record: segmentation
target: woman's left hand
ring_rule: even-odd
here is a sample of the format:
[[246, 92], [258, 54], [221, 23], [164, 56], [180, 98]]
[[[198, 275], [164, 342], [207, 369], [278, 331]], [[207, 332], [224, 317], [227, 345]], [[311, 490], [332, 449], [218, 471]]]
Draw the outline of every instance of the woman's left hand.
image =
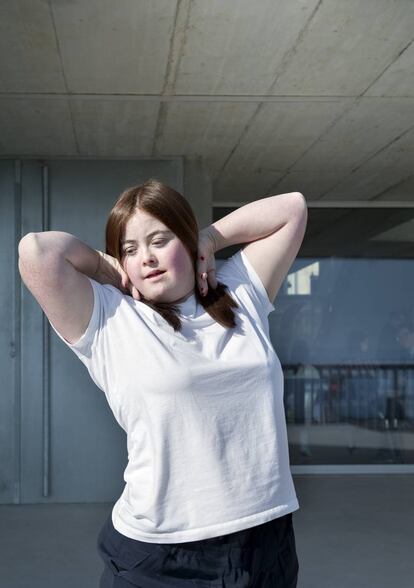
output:
[[216, 272], [215, 263], [215, 243], [213, 238], [206, 227], [199, 231], [197, 259], [197, 283], [199, 290], [204, 297], [207, 293], [209, 284], [214, 290], [217, 286]]

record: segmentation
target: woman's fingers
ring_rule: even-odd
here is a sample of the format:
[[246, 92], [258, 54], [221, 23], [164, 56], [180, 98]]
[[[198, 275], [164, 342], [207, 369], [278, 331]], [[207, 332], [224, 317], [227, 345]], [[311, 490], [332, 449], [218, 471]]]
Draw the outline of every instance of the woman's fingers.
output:
[[211, 236], [208, 231], [202, 230], [199, 232], [198, 245], [197, 274], [197, 278], [196, 282], [200, 291], [202, 296], [206, 296], [209, 284], [213, 289], [214, 286], [215, 275], [211, 280], [211, 276], [215, 273], [214, 243]]
[[202, 272], [200, 275], [199, 287], [200, 291], [203, 296], [206, 294], [208, 289], [207, 278], [208, 275], [207, 272]]
[[130, 281], [127, 273], [122, 269], [120, 270], [121, 276], [121, 285], [124, 290], [126, 294], [132, 295], [133, 299], [140, 300], [140, 296], [139, 292], [135, 287]]
[[216, 270], [212, 269], [207, 272], [208, 277], [206, 281], [206, 287], [210, 286], [213, 290], [216, 289], [217, 285], [217, 281], [215, 275], [215, 271]]
[[208, 280], [212, 288], [215, 289], [217, 286], [217, 282], [215, 269], [212, 269], [208, 271]]
[[125, 271], [121, 268], [120, 270], [121, 278], [121, 286], [124, 290], [128, 291], [129, 280], [128, 276]]
[[211, 269], [201, 273], [200, 276], [200, 282], [199, 287], [201, 292], [203, 296], [207, 294], [208, 290], [208, 286], [211, 286], [214, 290], [217, 286], [217, 282], [215, 274], [215, 269], [211, 267]]

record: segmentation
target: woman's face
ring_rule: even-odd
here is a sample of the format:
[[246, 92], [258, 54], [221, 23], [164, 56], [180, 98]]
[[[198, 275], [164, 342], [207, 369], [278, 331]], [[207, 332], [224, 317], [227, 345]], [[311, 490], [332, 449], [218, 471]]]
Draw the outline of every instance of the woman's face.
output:
[[[131, 282], [146, 299], [158, 302], [181, 302], [194, 292], [195, 280], [193, 265], [190, 256], [182, 243], [170, 229], [156, 218], [141, 210], [136, 210], [134, 216], [130, 218], [126, 226], [124, 240], [121, 245], [122, 246], [123, 266]], [[146, 277], [152, 270], [161, 270], [165, 272], [158, 277], [152, 278]]]

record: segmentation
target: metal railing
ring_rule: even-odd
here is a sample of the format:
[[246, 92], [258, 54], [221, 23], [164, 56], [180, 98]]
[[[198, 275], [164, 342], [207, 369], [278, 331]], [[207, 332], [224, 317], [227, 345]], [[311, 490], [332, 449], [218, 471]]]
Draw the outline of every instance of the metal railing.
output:
[[321, 424], [346, 422], [376, 430], [399, 429], [414, 431], [414, 364], [395, 364], [379, 363], [367, 365], [327, 364], [309, 365], [283, 364], [284, 380], [284, 404], [287, 423], [308, 423]]

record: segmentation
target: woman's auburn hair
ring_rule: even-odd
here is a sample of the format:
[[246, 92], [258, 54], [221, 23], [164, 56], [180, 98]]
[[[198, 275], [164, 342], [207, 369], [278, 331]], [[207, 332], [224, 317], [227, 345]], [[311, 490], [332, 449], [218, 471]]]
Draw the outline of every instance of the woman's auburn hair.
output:
[[[179, 192], [155, 179], [150, 178], [144, 184], [127, 188], [120, 194], [108, 216], [105, 232], [106, 244], [106, 253], [117, 259], [122, 268], [125, 256], [122, 252], [122, 242], [124, 238], [127, 223], [137, 209], [142, 210], [160, 221], [170, 229], [181, 241], [187, 250], [193, 262], [194, 275], [197, 276], [198, 233], [199, 233], [197, 221], [190, 204]], [[238, 308], [239, 304], [233, 299], [227, 291], [228, 287], [223, 283], [217, 280], [217, 286], [214, 290], [209, 284], [207, 295], [203, 297], [199, 291], [197, 279], [195, 279], [195, 293], [196, 299], [205, 309], [212, 318], [224, 327], [231, 328], [237, 327], [233, 308]], [[179, 315], [179, 309], [176, 304], [169, 302], [159, 302], [148, 300], [140, 293], [140, 301], [147, 305], [157, 312], [177, 331], [181, 331], [182, 324]]]

